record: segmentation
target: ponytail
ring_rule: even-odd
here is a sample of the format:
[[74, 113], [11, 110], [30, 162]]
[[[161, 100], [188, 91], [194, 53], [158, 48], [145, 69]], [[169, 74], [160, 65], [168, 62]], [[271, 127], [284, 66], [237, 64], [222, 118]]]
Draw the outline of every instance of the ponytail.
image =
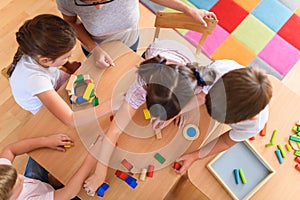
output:
[[20, 47], [18, 47], [17, 51], [14, 56], [13, 61], [11, 65], [8, 69], [7, 72], [6, 72], [9, 77], [11, 77], [12, 74], [15, 69], [16, 66], [18, 61], [20, 60], [23, 55], [23, 53], [20, 49]]

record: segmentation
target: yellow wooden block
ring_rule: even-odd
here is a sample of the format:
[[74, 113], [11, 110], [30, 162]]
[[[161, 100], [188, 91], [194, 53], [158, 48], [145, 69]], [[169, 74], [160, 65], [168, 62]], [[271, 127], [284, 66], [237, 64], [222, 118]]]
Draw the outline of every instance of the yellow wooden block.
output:
[[89, 83], [87, 86], [85, 91], [83, 97], [85, 100], [89, 100], [90, 98], [90, 96], [92, 92], [94, 89], [95, 85], [93, 83]]
[[148, 109], [143, 109], [143, 111], [145, 119], [150, 119], [151, 117], [150, 113]]
[[64, 148], [71, 148], [71, 145], [64, 145]]

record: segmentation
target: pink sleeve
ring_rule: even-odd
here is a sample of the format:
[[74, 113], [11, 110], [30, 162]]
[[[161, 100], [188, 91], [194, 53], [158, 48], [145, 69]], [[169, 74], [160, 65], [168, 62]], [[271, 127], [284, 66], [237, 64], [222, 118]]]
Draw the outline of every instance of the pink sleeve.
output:
[[145, 83], [139, 76], [135, 81], [130, 87], [126, 94], [126, 96], [125, 98], [129, 105], [131, 105], [134, 109], [138, 109], [144, 102], [145, 104], [146, 98], [146, 90], [144, 89]]

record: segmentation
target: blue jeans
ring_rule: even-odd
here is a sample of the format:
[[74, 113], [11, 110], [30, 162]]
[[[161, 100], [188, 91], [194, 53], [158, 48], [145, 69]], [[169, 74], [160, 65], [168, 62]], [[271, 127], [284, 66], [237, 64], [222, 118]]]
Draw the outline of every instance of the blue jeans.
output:
[[[139, 37], [137, 40], [130, 48], [131, 49], [135, 52], [137, 51], [137, 49], [139, 42]], [[90, 52], [86, 50], [82, 45], [81, 47], [83, 52], [86, 57], [89, 57]]]
[[[58, 186], [56, 186], [50, 183], [48, 177], [49, 172], [41, 166], [34, 160], [30, 157], [29, 158], [26, 167], [24, 175], [26, 177], [34, 179], [39, 180], [41, 181], [49, 184], [56, 190], [61, 188], [65, 186], [64, 185]], [[76, 197], [72, 199], [75, 200], [80, 200], [80, 198]]]

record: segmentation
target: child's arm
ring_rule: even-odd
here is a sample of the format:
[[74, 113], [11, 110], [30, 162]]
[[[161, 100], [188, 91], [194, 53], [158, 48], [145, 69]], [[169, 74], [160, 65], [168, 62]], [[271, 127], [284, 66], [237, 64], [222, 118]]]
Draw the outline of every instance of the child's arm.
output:
[[69, 136], [62, 134], [57, 134], [55, 135], [50, 135], [52, 136], [34, 138], [26, 139], [20, 141], [9, 145], [4, 148], [0, 154], [1, 159], [2, 158], [6, 158], [12, 162], [13, 162], [15, 157], [22, 154], [27, 153], [33, 150], [40, 148], [46, 147], [60, 151], [65, 151], [64, 145], [73, 145], [73, 142]]
[[219, 137], [202, 147], [198, 150], [188, 154], [186, 154], [182, 156], [175, 161], [179, 162], [183, 162], [183, 164], [180, 170], [176, 170], [177, 173], [181, 174], [185, 173], [185, 172], [195, 161], [206, 157], [212, 155], [219, 153], [228, 149], [235, 144], [237, 143], [229, 138], [229, 131], [227, 131]]
[[66, 186], [58, 190], [54, 191], [54, 199], [71, 199], [75, 197], [79, 192], [82, 187], [84, 181], [88, 176], [91, 171], [94, 167], [96, 165], [97, 161], [92, 155], [88, 154], [86, 158], [81, 166], [75, 174], [74, 174], [70, 180], [66, 185]]
[[87, 191], [89, 195], [93, 196], [98, 187], [105, 181], [105, 179], [107, 171], [107, 165], [102, 163], [108, 163], [111, 156], [114, 150], [114, 146], [116, 143], [120, 135], [129, 123], [136, 111], [135, 109], [130, 106], [127, 102], [125, 102], [118, 111], [109, 129], [106, 134], [101, 145], [101, 149], [100, 151], [103, 156], [99, 156], [100, 160], [97, 164], [96, 170], [95, 171], [85, 182], [84, 187], [86, 191]]
[[[40, 99], [50, 112], [66, 125], [71, 127], [75, 126], [74, 121], [74, 113], [70, 107], [59, 95], [55, 90], [49, 90], [36, 95]], [[110, 112], [111, 108], [111, 100], [109, 100], [95, 107], [89, 109], [95, 109], [96, 117], [97, 118], [98, 118]], [[81, 110], [83, 111], [78, 111], [76, 114], [77, 117], [83, 116], [81, 120], [77, 120], [77, 122], [79, 121], [83, 124], [95, 119], [88, 117], [88, 119], [84, 113], [89, 112], [86, 110]], [[95, 112], [91, 110], [93, 114]]]

